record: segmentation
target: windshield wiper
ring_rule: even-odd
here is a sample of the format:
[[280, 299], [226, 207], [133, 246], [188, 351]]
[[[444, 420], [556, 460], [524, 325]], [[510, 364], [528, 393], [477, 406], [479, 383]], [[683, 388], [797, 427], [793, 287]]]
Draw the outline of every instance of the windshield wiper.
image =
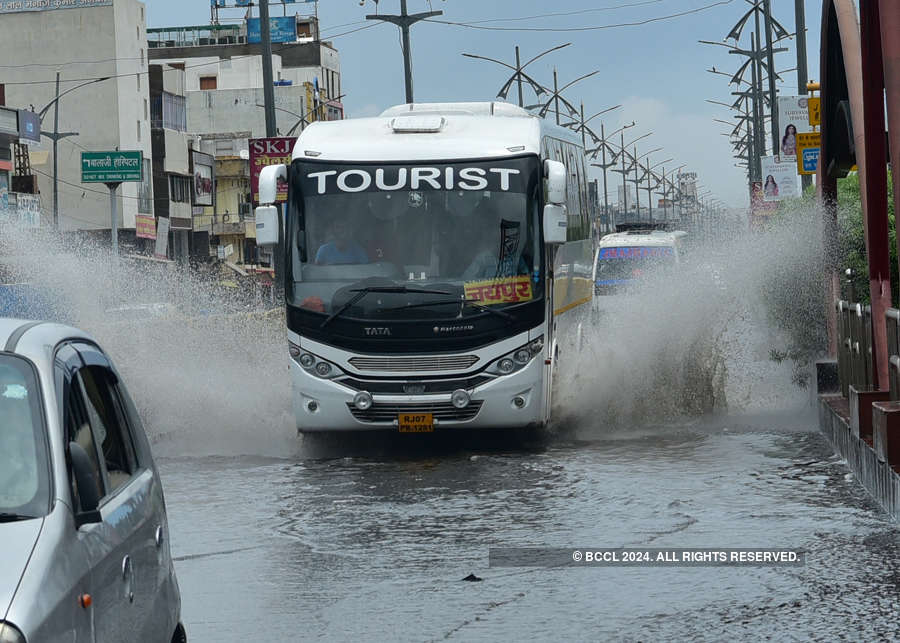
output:
[[0, 512], [0, 523], [13, 522], [25, 520], [35, 519], [38, 517], [36, 516], [27, 515], [15, 513], [8, 513]]
[[406, 293], [423, 294], [439, 294], [448, 295], [452, 293], [443, 290], [411, 288], [403, 286], [385, 286], [383, 287], [368, 287], [350, 290], [357, 294], [355, 295], [323, 321], [319, 328], [324, 328], [339, 316], [370, 293], [408, 294]]
[[512, 315], [503, 311], [478, 303], [481, 300], [469, 299], [464, 299], [448, 299], [446, 300], [408, 304], [403, 306], [381, 309], [387, 311], [393, 311], [411, 308], [420, 308], [441, 305], [447, 305], [454, 304], [462, 306], [470, 306], [493, 314], [501, 317], [508, 321], [515, 321], [516, 318]]

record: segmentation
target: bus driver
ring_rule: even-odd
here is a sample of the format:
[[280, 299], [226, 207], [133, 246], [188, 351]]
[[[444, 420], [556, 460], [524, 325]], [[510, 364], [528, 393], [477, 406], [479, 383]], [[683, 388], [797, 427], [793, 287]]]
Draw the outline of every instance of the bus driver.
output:
[[332, 224], [332, 234], [333, 240], [322, 245], [318, 250], [314, 259], [317, 265], [362, 264], [369, 263], [369, 258], [362, 246], [352, 239], [349, 223], [344, 218], [336, 218]]

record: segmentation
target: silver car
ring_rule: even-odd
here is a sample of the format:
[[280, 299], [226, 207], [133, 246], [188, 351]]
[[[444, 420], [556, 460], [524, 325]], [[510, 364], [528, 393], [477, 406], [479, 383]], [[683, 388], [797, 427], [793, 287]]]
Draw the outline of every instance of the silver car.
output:
[[89, 335], [68, 326], [0, 318], [0, 643], [171, 641], [186, 641], [181, 621], [180, 595], [168, 542], [168, 527], [161, 483], [136, 409], [111, 361]]

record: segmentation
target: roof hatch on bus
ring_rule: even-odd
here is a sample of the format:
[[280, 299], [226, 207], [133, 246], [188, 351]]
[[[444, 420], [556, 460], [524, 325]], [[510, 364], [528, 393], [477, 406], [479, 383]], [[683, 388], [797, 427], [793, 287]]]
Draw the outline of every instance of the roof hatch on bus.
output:
[[390, 123], [392, 129], [394, 133], [433, 133], [440, 132], [443, 128], [445, 124], [445, 120], [443, 116], [431, 115], [416, 115], [414, 116], [401, 116], [393, 118]]

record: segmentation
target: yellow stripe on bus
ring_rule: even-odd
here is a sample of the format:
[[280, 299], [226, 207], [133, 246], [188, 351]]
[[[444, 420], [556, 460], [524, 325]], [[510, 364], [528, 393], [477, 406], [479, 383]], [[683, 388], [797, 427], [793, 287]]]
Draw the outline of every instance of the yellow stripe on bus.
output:
[[553, 311], [555, 316], [560, 315], [578, 306], [588, 303], [592, 300], [592, 296], [590, 296], [571, 303]]

